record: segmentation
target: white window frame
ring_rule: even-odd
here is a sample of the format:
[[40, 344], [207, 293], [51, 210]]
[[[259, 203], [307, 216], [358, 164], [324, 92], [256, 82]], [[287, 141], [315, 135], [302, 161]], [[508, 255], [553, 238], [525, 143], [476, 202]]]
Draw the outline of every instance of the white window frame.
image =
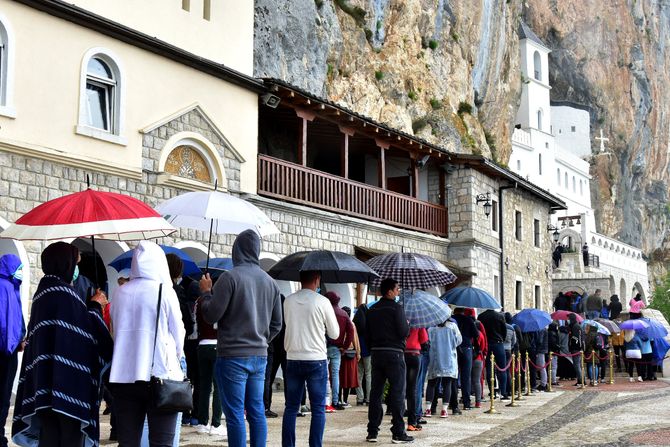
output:
[[[125, 79], [123, 67], [119, 59], [111, 50], [100, 47], [88, 49], [82, 60], [80, 75], [80, 89], [78, 122], [75, 128], [75, 134], [90, 137], [125, 146], [128, 144], [125, 135]], [[109, 130], [92, 127], [88, 123], [88, 110], [86, 89], [89, 78], [96, 84], [109, 85], [108, 81], [88, 76], [88, 63], [93, 58], [97, 58], [104, 62], [112, 72], [112, 76], [115, 81], [113, 92], [108, 102], [109, 114]]]
[[12, 28], [8, 20], [4, 14], [0, 14], [0, 116], [12, 118], [16, 118], [17, 114], [14, 104], [14, 55], [16, 42]]

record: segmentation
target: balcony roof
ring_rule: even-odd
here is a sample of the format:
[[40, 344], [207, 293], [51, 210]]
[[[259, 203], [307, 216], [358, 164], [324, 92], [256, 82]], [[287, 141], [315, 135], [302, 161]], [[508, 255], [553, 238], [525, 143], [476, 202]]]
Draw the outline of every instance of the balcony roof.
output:
[[281, 98], [283, 103], [293, 107], [307, 110], [318, 116], [338, 124], [343, 127], [352, 128], [358, 133], [388, 144], [414, 154], [418, 157], [428, 154], [444, 162], [460, 165], [466, 165], [493, 178], [500, 180], [505, 180], [549, 203], [551, 210], [567, 209], [565, 202], [559, 198], [522, 177], [499, 165], [487, 158], [479, 155], [461, 154], [451, 152], [442, 147], [415, 136], [376, 121], [330, 100], [316, 96], [298, 87], [281, 80], [272, 78], [264, 78], [264, 82], [270, 91]]

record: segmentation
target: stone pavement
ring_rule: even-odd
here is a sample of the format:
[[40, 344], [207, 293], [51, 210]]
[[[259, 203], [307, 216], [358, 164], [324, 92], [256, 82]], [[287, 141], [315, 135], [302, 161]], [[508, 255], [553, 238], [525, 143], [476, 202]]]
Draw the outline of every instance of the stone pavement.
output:
[[[553, 393], [540, 393], [527, 397], [514, 408], [505, 407], [498, 401], [494, 402], [499, 413], [488, 415], [481, 409], [474, 409], [459, 416], [449, 415], [447, 419], [431, 418], [422, 432], [414, 433], [417, 446], [442, 446], [446, 445], [511, 447], [532, 446], [544, 447], [575, 446], [616, 447], [670, 445], [670, 381], [659, 380], [655, 382], [629, 383], [622, 377], [618, 377], [615, 385], [605, 384], [580, 391], [571, 386], [573, 382], [566, 382]], [[324, 446], [365, 446], [367, 407], [353, 407], [327, 416], [327, 422]], [[198, 434], [192, 427], [183, 427], [180, 447], [223, 446], [228, 444], [221, 438]], [[280, 446], [283, 398], [280, 392], [275, 394], [275, 409], [280, 414], [279, 418], [268, 420], [268, 446]], [[298, 446], [306, 446], [310, 416], [297, 419]], [[391, 445], [390, 417], [385, 417], [380, 431], [378, 447]], [[115, 442], [105, 441], [109, 431], [109, 416], [101, 416], [102, 446], [116, 446]]]

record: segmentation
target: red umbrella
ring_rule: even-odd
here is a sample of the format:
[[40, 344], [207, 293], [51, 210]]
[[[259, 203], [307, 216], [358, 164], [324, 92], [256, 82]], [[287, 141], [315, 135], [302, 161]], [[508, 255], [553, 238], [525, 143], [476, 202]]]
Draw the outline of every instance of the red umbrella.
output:
[[563, 310], [559, 310], [557, 311], [556, 311], [551, 314], [551, 318], [554, 320], [568, 320], [570, 314], [574, 314], [575, 315], [578, 322], [582, 322], [584, 319], [578, 314], [574, 312]]
[[126, 195], [87, 189], [81, 192], [67, 195], [41, 204], [20, 218], [0, 234], [0, 238], [23, 240], [48, 240], [95, 236], [102, 239], [124, 241], [149, 239], [167, 236], [177, 230], [166, 221], [153, 209], [141, 201]]

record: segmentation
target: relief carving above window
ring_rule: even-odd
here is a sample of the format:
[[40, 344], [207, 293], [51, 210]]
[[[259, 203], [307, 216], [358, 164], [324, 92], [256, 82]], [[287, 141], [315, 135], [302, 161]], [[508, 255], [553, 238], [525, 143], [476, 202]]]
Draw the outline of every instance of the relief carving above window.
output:
[[193, 147], [186, 145], [181, 145], [172, 150], [168, 156], [165, 165], [165, 171], [171, 174], [186, 178], [208, 183], [212, 182], [211, 173], [205, 160]]

